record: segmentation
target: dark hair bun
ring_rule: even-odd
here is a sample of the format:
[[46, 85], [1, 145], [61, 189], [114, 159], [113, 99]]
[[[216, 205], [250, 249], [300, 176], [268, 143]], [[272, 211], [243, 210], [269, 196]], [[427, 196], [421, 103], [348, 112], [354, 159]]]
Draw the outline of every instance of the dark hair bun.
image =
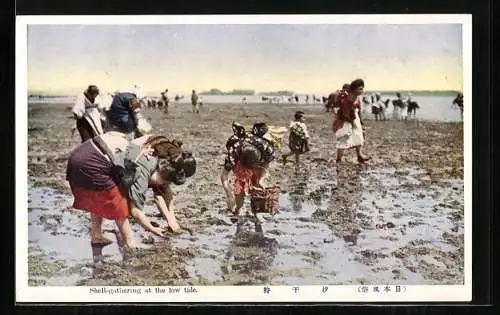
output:
[[154, 150], [154, 155], [160, 158], [169, 158], [176, 155], [182, 153], [182, 149], [181, 149], [183, 142], [177, 139], [170, 140], [166, 137], [162, 135], [154, 135], [147, 139], [145, 143], [150, 145]]
[[357, 79], [353, 81], [350, 84], [350, 89], [353, 90], [357, 89], [361, 87], [364, 88], [365, 84], [363, 79]]
[[297, 111], [294, 116], [295, 119], [300, 119], [304, 116], [304, 112], [302, 111]]
[[240, 161], [243, 167], [247, 168], [248, 169], [252, 169], [256, 167], [259, 163], [261, 159], [261, 154], [260, 152], [255, 146], [251, 145], [246, 145], [241, 149], [240, 156]]

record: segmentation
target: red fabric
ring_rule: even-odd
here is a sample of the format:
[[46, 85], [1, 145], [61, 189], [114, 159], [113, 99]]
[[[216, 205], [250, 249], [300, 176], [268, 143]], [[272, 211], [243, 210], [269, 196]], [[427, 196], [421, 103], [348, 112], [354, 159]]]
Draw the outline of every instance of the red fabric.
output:
[[333, 132], [335, 133], [340, 129], [344, 126], [343, 125], [344, 121], [340, 119], [336, 118], [333, 122], [332, 127]]
[[71, 189], [74, 197], [73, 208], [87, 211], [110, 220], [122, 219], [126, 218], [129, 214], [128, 202], [126, 198], [117, 186], [107, 190], [91, 190], [71, 185]]
[[341, 97], [340, 102], [340, 106], [338, 111], [337, 116], [332, 125], [332, 128], [334, 133], [341, 128], [342, 128], [344, 121], [351, 121], [354, 119], [353, 114], [355, 108], [360, 108], [360, 103], [359, 98], [355, 95], [350, 95], [346, 93], [342, 93], [339, 97]]
[[251, 187], [257, 185], [259, 181], [261, 173], [261, 168], [248, 169], [244, 167], [239, 163], [235, 166], [233, 171], [235, 176], [234, 186], [233, 187], [233, 191], [234, 195], [239, 195], [243, 194], [248, 195]]

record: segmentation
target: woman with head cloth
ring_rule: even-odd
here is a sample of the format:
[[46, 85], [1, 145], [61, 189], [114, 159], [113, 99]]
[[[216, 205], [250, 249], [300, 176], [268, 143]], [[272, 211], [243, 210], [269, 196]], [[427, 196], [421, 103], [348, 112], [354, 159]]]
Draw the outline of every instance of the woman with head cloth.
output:
[[356, 79], [350, 84], [348, 93], [340, 100], [340, 106], [336, 118], [333, 123], [333, 128], [336, 138], [336, 143], [337, 153], [336, 162], [341, 163], [345, 149], [356, 148], [357, 158], [359, 163], [363, 163], [369, 160], [370, 158], [363, 155], [361, 149], [364, 143], [363, 127], [363, 123], [361, 119], [360, 108], [360, 101], [359, 96], [363, 93], [364, 87], [364, 81], [361, 79]]
[[143, 116], [141, 112], [140, 102], [138, 97], [135, 93], [125, 92], [119, 92], [114, 96], [108, 111], [106, 113], [107, 117], [108, 129], [107, 131], [114, 131], [127, 134], [129, 138], [139, 137], [151, 131], [152, 127], [149, 123]]
[[158, 236], [163, 236], [165, 229], [154, 227], [141, 210], [144, 206], [148, 188], [152, 188], [154, 195], [154, 201], [160, 212], [167, 221], [169, 230], [175, 233], [180, 230], [172, 206], [172, 194], [170, 184], [180, 185], [184, 183], [186, 179], [194, 174], [196, 169], [196, 161], [192, 155], [181, 148], [182, 144], [179, 140], [170, 140], [161, 135], [143, 136], [130, 142], [122, 134], [110, 132], [86, 141], [71, 152], [68, 159], [66, 177], [69, 182], [74, 198], [73, 208], [87, 211], [91, 213], [91, 242], [93, 246], [104, 246], [112, 242], [102, 235], [101, 227], [103, 218], [115, 221], [126, 246], [130, 248], [134, 247], [131, 227], [128, 220], [129, 216], [133, 217], [142, 227]]

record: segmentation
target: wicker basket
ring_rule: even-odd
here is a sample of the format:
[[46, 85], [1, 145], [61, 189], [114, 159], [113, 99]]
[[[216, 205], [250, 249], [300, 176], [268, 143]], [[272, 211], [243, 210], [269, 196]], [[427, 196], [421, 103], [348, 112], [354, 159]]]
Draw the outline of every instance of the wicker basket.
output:
[[255, 188], [250, 191], [251, 196], [251, 200], [250, 200], [252, 212], [257, 213], [268, 213], [273, 215], [278, 212], [278, 189], [275, 185], [270, 187], [262, 188]]

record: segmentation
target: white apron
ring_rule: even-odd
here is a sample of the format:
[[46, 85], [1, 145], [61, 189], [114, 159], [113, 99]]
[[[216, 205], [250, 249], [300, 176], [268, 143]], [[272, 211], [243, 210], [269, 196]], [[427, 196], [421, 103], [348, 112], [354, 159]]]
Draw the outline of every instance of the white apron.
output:
[[98, 108], [98, 104], [90, 102], [82, 92], [80, 95], [78, 95], [74, 105], [72, 109], [73, 113], [79, 118], [84, 118], [88, 122], [95, 134], [99, 135], [103, 134], [103, 130], [101, 120], [101, 115]]
[[364, 143], [364, 139], [363, 132], [359, 115], [359, 109], [355, 108], [355, 119], [352, 123], [348, 122], [344, 122], [342, 127], [335, 133], [336, 137], [336, 149], [348, 149], [357, 146], [362, 146]]

